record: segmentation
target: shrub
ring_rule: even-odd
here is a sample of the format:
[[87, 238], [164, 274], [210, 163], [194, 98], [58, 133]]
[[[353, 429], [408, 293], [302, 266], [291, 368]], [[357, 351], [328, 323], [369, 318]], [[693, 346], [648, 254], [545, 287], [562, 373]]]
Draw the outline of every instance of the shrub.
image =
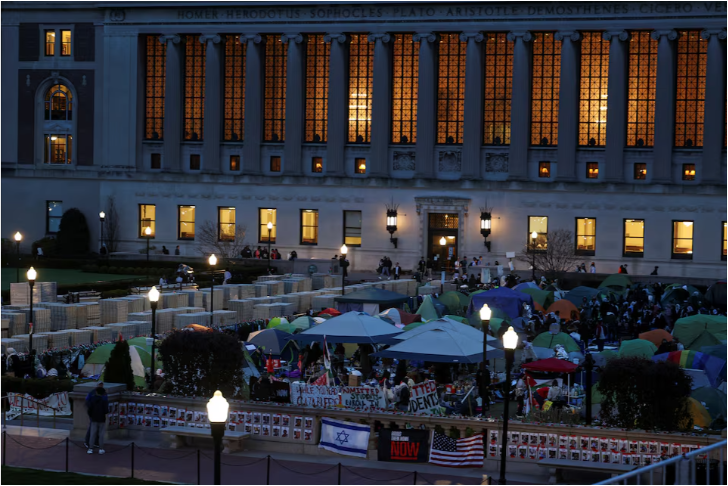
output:
[[57, 237], [58, 253], [63, 256], [84, 255], [89, 252], [90, 232], [84, 215], [78, 208], [71, 208], [63, 214], [61, 220]]
[[121, 289], [117, 290], [113, 290], [105, 291], [101, 293], [102, 298], [106, 299], [107, 298], [115, 298], [124, 297], [128, 295], [130, 295], [129, 294], [128, 290], [124, 289]]
[[41, 379], [26, 379], [6, 375], [2, 377], [1, 386], [4, 394], [10, 392], [15, 393], [28, 394], [35, 398], [41, 399], [49, 396], [55, 393], [59, 393], [64, 391], [71, 392], [76, 383], [70, 379], [66, 379], [60, 380], [56, 378], [48, 377]]
[[39, 247], [43, 250], [44, 257], [52, 257], [56, 255], [58, 251], [58, 243], [56, 239], [52, 237], [45, 237], [32, 243], [32, 255], [37, 255], [37, 248]]
[[134, 378], [131, 366], [131, 359], [128, 341], [118, 341], [110, 353], [109, 358], [105, 365], [104, 380], [108, 382], [126, 384], [128, 390], [133, 390], [134, 386]]

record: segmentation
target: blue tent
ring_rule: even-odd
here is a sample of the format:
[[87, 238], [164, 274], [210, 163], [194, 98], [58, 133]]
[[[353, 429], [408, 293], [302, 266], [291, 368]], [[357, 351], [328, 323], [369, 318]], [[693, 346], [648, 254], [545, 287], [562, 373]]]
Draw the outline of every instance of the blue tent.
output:
[[504, 287], [500, 287], [489, 291], [474, 295], [468, 308], [468, 315], [479, 312], [480, 308], [485, 304], [492, 308], [496, 308], [503, 311], [512, 318], [520, 317], [522, 312], [522, 304], [525, 303], [533, 307], [533, 299], [530, 295]]
[[298, 356], [298, 346], [294, 343], [288, 342], [289, 333], [274, 328], [272, 329], [267, 329], [253, 333], [249, 339], [249, 343], [254, 345], [267, 357], [271, 355], [278, 357], [287, 361], [295, 361]]
[[287, 339], [306, 344], [313, 342], [323, 342], [325, 335], [327, 343], [344, 343], [371, 344], [391, 342], [393, 337], [402, 331], [391, 324], [381, 319], [373, 317], [365, 313], [352, 311], [330, 319], [315, 327], [294, 335], [289, 335]]
[[[427, 322], [427, 323], [405, 332], [394, 337], [398, 341], [402, 341], [410, 339], [415, 336], [431, 330], [447, 330], [459, 333], [469, 339], [478, 342], [482, 345], [483, 339], [483, 332], [468, 325], [453, 320], [445, 317], [439, 319]], [[495, 337], [487, 335], [489, 345], [496, 347], [502, 347], [502, 343]]]
[[[373, 356], [400, 359], [452, 363], [474, 363], [483, 362], [482, 341], [478, 342], [454, 330], [445, 328], [446, 329], [434, 329], [418, 334], [383, 351], [373, 354]], [[487, 346], [487, 359], [504, 357], [504, 351]]]
[[581, 308], [584, 296], [589, 301], [595, 296], [599, 293], [599, 289], [592, 288], [583, 286], [579, 286], [567, 292], [564, 298], [574, 304], [577, 308]]
[[517, 291], [521, 291], [524, 289], [530, 288], [535, 289], [539, 289], [538, 284], [537, 286], [534, 282], [528, 281], [529, 282], [524, 282], [520, 283], [514, 287], [512, 288]]

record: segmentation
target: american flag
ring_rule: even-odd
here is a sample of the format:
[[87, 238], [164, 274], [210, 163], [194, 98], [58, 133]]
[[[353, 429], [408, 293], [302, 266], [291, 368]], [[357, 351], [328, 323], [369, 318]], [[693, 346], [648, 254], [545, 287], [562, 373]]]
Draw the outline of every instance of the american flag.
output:
[[474, 435], [468, 438], [453, 439], [433, 431], [429, 462], [443, 466], [456, 467], [483, 467], [484, 455], [483, 434]]

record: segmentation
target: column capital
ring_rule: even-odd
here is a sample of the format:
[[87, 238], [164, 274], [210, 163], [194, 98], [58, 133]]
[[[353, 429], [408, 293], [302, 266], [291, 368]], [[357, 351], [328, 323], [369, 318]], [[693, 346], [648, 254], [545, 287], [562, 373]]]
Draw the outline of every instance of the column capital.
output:
[[459, 34], [459, 38], [461, 42], [467, 42], [472, 39], [476, 42], [483, 42], [485, 38], [482, 32], [464, 32]]
[[389, 43], [391, 39], [391, 35], [388, 33], [370, 33], [367, 38], [369, 43], [370, 42], [375, 42], [378, 40], [382, 42], [383, 43]]
[[297, 34], [283, 34], [281, 37], [281, 41], [284, 43], [289, 43], [287, 42], [292, 41], [297, 44], [301, 44], [303, 41], [303, 35], [299, 33]]
[[614, 38], [620, 41], [627, 41], [630, 37], [629, 33], [625, 30], [618, 30], [614, 31], [607, 31], [603, 32], [602, 37], [605, 41], [610, 41]]
[[212, 42], [212, 43], [217, 44], [221, 42], [221, 36], [218, 34], [206, 34], [208, 35], [203, 35], [199, 36], [199, 40], [202, 44], [206, 44], [208, 40]]
[[170, 41], [175, 44], [179, 44], [181, 42], [181, 38], [179, 35], [175, 34], [169, 34], [165, 35], [161, 35], [159, 38], [159, 42], [163, 44], [165, 44], [169, 41]]
[[667, 36], [668, 40], [675, 41], [678, 37], [678, 32], [673, 29], [664, 29], [660, 30], [656, 30], [651, 33], [651, 39], [659, 41], [662, 36]]
[[507, 34], [507, 40], [511, 42], [515, 42], [517, 38], [521, 38], [525, 42], [530, 42], [533, 38], [531, 31], [512, 31]]
[[413, 41], [416, 42], [420, 42], [425, 41], [430, 43], [434, 43], [437, 39], [438, 36], [433, 33], [430, 32], [426, 33], [417, 33], [413, 35]]
[[581, 40], [581, 34], [576, 31], [558, 31], [555, 35], [555, 39], [558, 41], [562, 41], [568, 38], [574, 42]]
[[264, 38], [259, 34], [241, 34], [240, 33], [239, 40], [241, 44], [245, 44], [249, 42], [252, 42], [256, 44], [259, 44], [264, 42]]
[[345, 43], [348, 39], [346, 34], [342, 33], [326, 33], [323, 38], [325, 43], [333, 43], [334, 40], [341, 44]]
[[705, 40], [709, 40], [711, 36], [715, 35], [721, 40], [726, 40], [727, 34], [726, 29], [706, 29], [701, 31], [701, 37]]

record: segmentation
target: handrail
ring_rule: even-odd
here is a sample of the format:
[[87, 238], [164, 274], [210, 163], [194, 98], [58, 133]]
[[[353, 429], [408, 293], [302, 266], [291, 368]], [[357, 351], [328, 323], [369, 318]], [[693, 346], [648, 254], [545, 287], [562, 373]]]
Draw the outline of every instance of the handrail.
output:
[[[15, 395], [19, 395], [21, 399], [20, 414], [20, 427], [24, 426], [24, 418], [25, 414], [24, 403], [25, 400], [37, 404], [36, 411], [36, 427], [39, 428], [40, 426], [40, 409], [42, 405], [45, 408], [53, 410], [53, 429], [57, 428], [56, 427], [56, 413], [60, 411], [60, 408], [53, 407], [43, 403], [31, 397], [29, 398], [22, 394], [18, 393]], [[0, 404], [2, 401], [7, 399], [8, 403], [8, 408], [10, 408], [9, 403], [10, 395], [5, 395], [0, 397]], [[4, 411], [2, 416], [5, 417]]]
[[[728, 441], [724, 440], [705, 447], [701, 448], [686, 454], [684, 454], [637, 469], [595, 484], [600, 485], [627, 484], [627, 479], [634, 477], [638, 477], [638, 483], [640, 485], [639, 476], [646, 473], [650, 473], [650, 478], [652, 481], [652, 474], [657, 469], [664, 469], [667, 465], [675, 464], [676, 468], [681, 465], [684, 461], [691, 461], [707, 454], [716, 449], [720, 449], [720, 462], [724, 462], [723, 450], [728, 446]], [[723, 467], [719, 465], [718, 469], [719, 473], [719, 484], [724, 484], [723, 471]], [[693, 466], [690, 471], [693, 475], [692, 484], [695, 484], [695, 471]], [[706, 473], [709, 480], [710, 473], [708, 463]], [[676, 484], [680, 484], [679, 479], [676, 473]], [[708, 480], [707, 485], [711, 483]]]
[[[24, 395], [20, 393], [16, 393], [16, 394], [21, 396], [23, 400], [26, 400], [37, 404], [42, 405], [46, 408], [56, 411], [60, 411], [61, 409], [60, 408], [52, 407], [48, 405], [46, 405], [39, 401], [33, 398], [29, 398]], [[8, 398], [9, 399], [9, 395], [2, 395], [4, 396], [0, 396], [0, 400]], [[10, 392], [13, 393], [15, 392]]]

